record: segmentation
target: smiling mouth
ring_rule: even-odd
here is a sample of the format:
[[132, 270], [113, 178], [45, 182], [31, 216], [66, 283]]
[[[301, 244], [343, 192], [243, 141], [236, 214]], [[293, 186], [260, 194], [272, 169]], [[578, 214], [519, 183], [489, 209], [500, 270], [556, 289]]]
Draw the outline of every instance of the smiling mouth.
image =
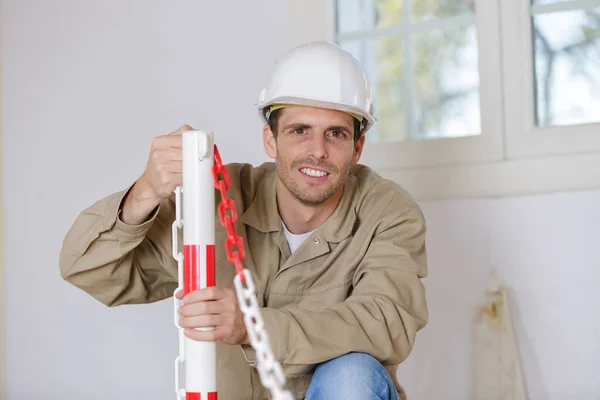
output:
[[310, 168], [301, 168], [299, 171], [305, 175], [312, 177], [321, 178], [326, 176], [330, 174], [329, 173], [324, 171]]

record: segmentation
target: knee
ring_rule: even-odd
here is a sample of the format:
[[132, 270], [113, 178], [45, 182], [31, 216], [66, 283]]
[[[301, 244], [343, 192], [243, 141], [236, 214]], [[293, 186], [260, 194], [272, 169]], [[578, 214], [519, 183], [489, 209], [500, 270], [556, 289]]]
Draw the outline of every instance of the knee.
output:
[[334, 377], [350, 376], [354, 379], [364, 380], [373, 378], [373, 372], [382, 366], [375, 358], [368, 354], [364, 353], [350, 353], [325, 362], [317, 367], [317, 369], [322, 374]]
[[311, 384], [307, 393], [306, 400], [327, 399], [335, 400], [340, 399], [350, 400], [357, 399], [380, 399], [387, 400], [394, 397], [390, 392], [395, 389], [386, 371], [378, 360], [366, 353], [349, 353], [319, 365], [315, 370]]

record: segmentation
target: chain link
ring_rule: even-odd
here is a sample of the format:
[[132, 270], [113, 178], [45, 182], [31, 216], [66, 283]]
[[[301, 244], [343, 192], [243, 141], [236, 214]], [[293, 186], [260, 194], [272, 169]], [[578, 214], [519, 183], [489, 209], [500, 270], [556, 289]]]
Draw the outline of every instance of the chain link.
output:
[[[261, 382], [270, 392], [273, 400], [293, 400], [291, 393], [285, 390], [285, 377], [280, 365], [274, 358], [255, 294], [255, 288], [250, 271], [243, 268], [243, 260], [245, 256], [243, 239], [236, 233], [235, 226], [237, 219], [234, 201], [228, 197], [226, 192], [230, 185], [228, 170], [222, 163], [218, 148], [214, 144], [214, 153], [215, 163], [212, 169], [215, 187], [220, 190], [222, 202], [218, 206], [221, 223], [225, 228], [228, 236], [225, 244], [227, 259], [234, 264], [237, 274], [234, 279], [234, 283], [240, 308], [244, 315], [244, 320], [251, 345], [257, 355], [257, 367]], [[229, 211], [231, 215], [226, 215], [225, 211]], [[218, 177], [222, 172], [223, 178]]]

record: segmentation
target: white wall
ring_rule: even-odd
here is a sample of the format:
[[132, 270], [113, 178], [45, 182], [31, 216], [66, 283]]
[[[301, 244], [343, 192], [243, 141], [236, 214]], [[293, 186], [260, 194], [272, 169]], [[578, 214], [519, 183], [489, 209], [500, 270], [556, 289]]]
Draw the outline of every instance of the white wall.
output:
[[5, 208], [7, 307], [8, 378], [9, 400], [90, 399], [165, 399], [174, 397], [173, 362], [177, 352], [177, 332], [174, 326], [171, 301], [143, 307], [124, 307], [109, 310], [60, 278], [57, 261], [62, 238], [80, 210], [100, 198], [129, 184], [142, 173], [152, 137], [172, 131], [185, 122], [197, 128], [215, 130], [224, 162], [236, 160], [258, 162], [266, 158], [262, 151], [260, 124], [254, 105], [274, 59], [289, 46], [287, 2], [264, 0], [246, 2], [179, 0], [175, 2], [154, 0], [52, 1], [15, 0], [2, 2], [4, 140], [2, 151]]
[[[217, 2], [139, 0], [94, 2], [13, 0], [2, 2], [3, 141], [2, 158], [5, 246], [8, 367], [7, 372], [9, 400], [169, 398], [173, 395], [173, 361], [177, 351], [177, 334], [172, 322], [171, 302], [108, 309], [60, 279], [57, 258], [62, 238], [80, 210], [102, 196], [125, 187], [143, 171], [151, 138], [187, 123], [198, 128], [215, 130], [224, 161], [265, 161], [254, 102], [273, 60], [300, 37], [288, 18], [293, 8], [283, 1]], [[596, 253], [600, 191], [508, 199], [423, 203], [429, 226], [430, 277], [426, 280], [431, 312], [431, 324], [420, 334], [415, 350], [399, 374], [412, 399], [468, 399], [470, 387], [471, 318], [475, 305], [481, 300], [490, 268], [495, 268], [509, 285], [515, 304], [517, 331], [532, 399], [597, 399], [600, 395], [598, 332], [600, 317], [593, 307], [600, 299], [596, 288], [600, 282], [600, 258]]]
[[[4, 257], [0, 257], [0, 371], [6, 371], [7, 366], [6, 361], [6, 329], [5, 284], [5, 268]], [[2, 176], [4, 175], [2, 171], [2, 164], [0, 161], [0, 254], [4, 254], [5, 250], [4, 243], [4, 208], [3, 199], [4, 201]], [[6, 389], [7, 381], [5, 372], [0, 375], [0, 399], [7, 398]], [[2, 102], [3, 98], [0, 97], [0, 159], [1, 161], [2, 147], [3, 107]], [[0, 29], [0, 76], [2, 75], [3, 69], [2, 47], [3, 42], [2, 37], [2, 32]], [[0, 78], [0, 95], [2, 92], [2, 82]], [[0, 14], [0, 27], [2, 18]]]
[[428, 221], [430, 274], [427, 284], [431, 323], [419, 336], [415, 350], [401, 370], [400, 376], [414, 399], [468, 399], [471, 388], [471, 352], [474, 345], [472, 322], [477, 305], [482, 302], [484, 291], [488, 288], [490, 272], [493, 268], [508, 287], [517, 338], [531, 400], [569, 399], [588, 400], [600, 398], [600, 341], [600, 314], [595, 310], [600, 301], [600, 257], [597, 252], [600, 235], [600, 191], [533, 196], [507, 199], [431, 202], [422, 203]]

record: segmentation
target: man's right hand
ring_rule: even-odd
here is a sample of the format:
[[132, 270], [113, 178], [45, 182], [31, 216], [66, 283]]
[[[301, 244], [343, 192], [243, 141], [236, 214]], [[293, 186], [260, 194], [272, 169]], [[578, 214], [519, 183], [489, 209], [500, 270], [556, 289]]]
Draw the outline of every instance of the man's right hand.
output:
[[182, 185], [182, 132], [193, 130], [189, 125], [183, 125], [177, 130], [166, 135], [159, 136], [153, 139], [147, 164], [143, 174], [135, 183], [124, 200], [120, 217], [123, 222], [130, 225], [138, 225], [146, 221], [155, 208], [165, 199], [171, 195], [176, 187]]

